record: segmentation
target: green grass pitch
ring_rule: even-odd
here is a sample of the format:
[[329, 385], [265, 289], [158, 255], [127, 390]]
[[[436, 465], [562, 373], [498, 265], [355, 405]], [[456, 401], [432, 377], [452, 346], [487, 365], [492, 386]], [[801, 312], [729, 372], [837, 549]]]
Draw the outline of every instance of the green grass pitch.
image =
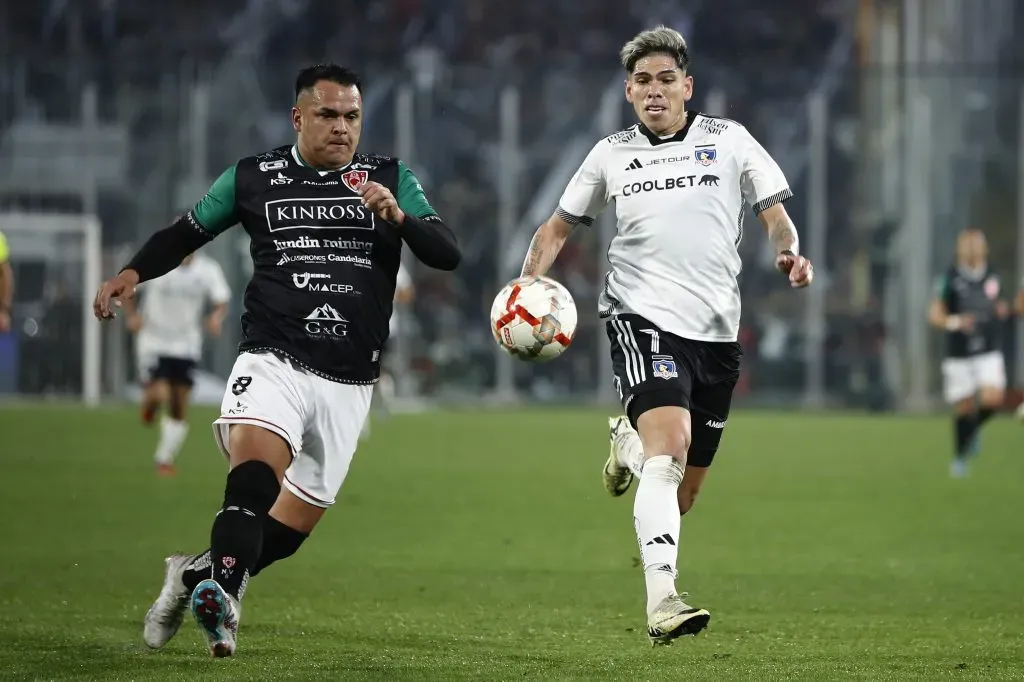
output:
[[632, 493], [612, 500], [601, 487], [599, 471], [607, 452], [605, 415], [599, 412], [561, 410], [401, 415], [380, 423], [359, 453], [337, 504], [298, 555], [265, 571], [249, 586], [236, 658], [211, 660], [190, 619], [164, 651], [150, 652], [141, 641], [141, 618], [158, 590], [166, 553], [204, 548], [222, 490], [225, 465], [212, 443], [209, 411], [196, 410], [177, 479], [157, 479], [149, 459], [156, 433], [138, 425], [133, 408], [100, 409], [3, 407], [0, 411], [0, 679], [7, 680], [280, 680], [284, 679], [593, 680], [991, 680], [1024, 678], [1024, 427], [1004, 418], [991, 423], [970, 479], [955, 481], [946, 476], [951, 426], [947, 419], [737, 412], [696, 509], [683, 520], [679, 587], [713, 614], [706, 633], [653, 650], [645, 636], [643, 586], [631, 520]]

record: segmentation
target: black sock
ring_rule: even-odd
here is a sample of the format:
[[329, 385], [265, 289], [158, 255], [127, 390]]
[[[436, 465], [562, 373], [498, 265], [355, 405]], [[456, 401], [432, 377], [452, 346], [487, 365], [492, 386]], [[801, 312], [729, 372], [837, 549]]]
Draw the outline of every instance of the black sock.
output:
[[215, 518], [211, 532], [211, 545], [212, 577], [232, 596], [241, 599], [250, 575], [262, 551], [263, 530], [269, 510], [275, 501], [280, 489], [276, 474], [267, 463], [251, 460], [242, 463], [228, 473], [223, 506]]
[[250, 575], [255, 576], [263, 569], [275, 562], [292, 556], [309, 536], [280, 522], [268, 515], [264, 526], [263, 547], [260, 555]]
[[[268, 515], [264, 524], [262, 546], [259, 558], [250, 573], [250, 577], [257, 575], [260, 571], [275, 562], [292, 556], [309, 536], [280, 522]], [[212, 561], [209, 549], [194, 557], [194, 558], [181, 577], [187, 590], [190, 594], [202, 580], [210, 578], [212, 573]]]
[[967, 456], [967, 449], [976, 430], [976, 417], [973, 415], [957, 415], [955, 421], [955, 449], [956, 457], [962, 459]]
[[185, 570], [182, 575], [182, 580], [189, 594], [194, 591], [199, 582], [212, 577], [212, 561], [209, 549], [205, 551], [195, 556], [190, 564]]
[[983, 407], [977, 412], [976, 419], [976, 429], [981, 427], [985, 423], [996, 414], [996, 410], [991, 408]]

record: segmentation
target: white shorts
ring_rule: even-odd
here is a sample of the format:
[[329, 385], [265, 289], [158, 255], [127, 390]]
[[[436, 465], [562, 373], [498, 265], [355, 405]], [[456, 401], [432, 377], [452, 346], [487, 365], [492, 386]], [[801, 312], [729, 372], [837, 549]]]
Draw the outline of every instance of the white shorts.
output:
[[213, 423], [214, 435], [220, 450], [227, 456], [229, 427], [233, 424], [257, 425], [278, 434], [290, 445], [294, 459], [284, 475], [283, 485], [300, 499], [314, 506], [325, 508], [331, 506], [345, 479], [356, 448], [361, 429], [368, 415], [373, 389], [373, 385], [350, 385], [329, 381], [294, 367], [288, 360], [271, 353], [242, 353], [235, 361], [222, 403], [221, 417]]
[[999, 350], [964, 358], [947, 358], [943, 360], [942, 367], [945, 400], [952, 404], [976, 395], [981, 388], [1005, 389], [1007, 383], [1004, 356]]

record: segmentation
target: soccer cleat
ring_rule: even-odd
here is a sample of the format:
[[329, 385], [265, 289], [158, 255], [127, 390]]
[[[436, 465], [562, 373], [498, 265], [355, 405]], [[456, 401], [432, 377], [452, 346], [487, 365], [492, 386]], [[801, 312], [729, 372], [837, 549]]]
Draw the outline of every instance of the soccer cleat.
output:
[[194, 558], [190, 555], [176, 554], [165, 559], [165, 574], [163, 586], [156, 600], [145, 615], [143, 637], [148, 647], [155, 649], [163, 647], [174, 635], [182, 623], [188, 603], [188, 591], [182, 580], [183, 573]]
[[968, 464], [964, 459], [954, 458], [950, 464], [950, 477], [956, 479], [961, 479], [967, 477], [968, 473]]
[[157, 465], [156, 469], [157, 471], [157, 475], [163, 477], [172, 477], [176, 476], [177, 472], [175, 466], [171, 464], [164, 464], [162, 463]]
[[237, 632], [241, 613], [240, 603], [229, 594], [214, 580], [208, 579], [200, 582], [192, 593], [191, 600], [191, 609], [197, 623], [205, 635], [212, 655], [218, 658], [231, 656], [235, 652]]
[[609, 426], [610, 454], [602, 472], [604, 485], [607, 491], [613, 496], [620, 496], [628, 490], [633, 480], [634, 476], [630, 469], [621, 465], [616, 456], [616, 443], [621, 435], [633, 430], [626, 416], [609, 417], [608, 422]]
[[648, 635], [653, 645], [669, 645], [675, 639], [684, 635], [696, 635], [706, 627], [710, 619], [710, 613], [705, 609], [693, 607], [685, 603], [679, 595], [670, 595], [661, 601], [648, 618]]

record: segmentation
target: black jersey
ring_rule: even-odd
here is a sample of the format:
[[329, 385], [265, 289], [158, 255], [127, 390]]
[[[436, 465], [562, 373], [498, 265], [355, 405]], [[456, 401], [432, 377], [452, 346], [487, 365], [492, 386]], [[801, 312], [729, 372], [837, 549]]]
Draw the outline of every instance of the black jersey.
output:
[[380, 355], [386, 341], [403, 244], [399, 227], [379, 218], [363, 205], [356, 189], [369, 179], [390, 188], [402, 210], [410, 217], [439, 221], [414, 174], [400, 160], [358, 153], [346, 168], [322, 172], [304, 163], [293, 145], [241, 160], [224, 172], [184, 219], [196, 229], [215, 235], [240, 222], [250, 237], [254, 272], [245, 292], [240, 352], [273, 351], [287, 356], [303, 368], [329, 380], [354, 384], [372, 383], [378, 378]]
[[996, 308], [1001, 290], [1001, 281], [997, 273], [987, 266], [981, 271], [973, 273], [952, 265], [940, 279], [937, 288], [937, 296], [945, 305], [949, 315], [969, 314], [973, 319], [973, 327], [970, 332], [950, 331], [946, 333], [946, 352], [948, 357], [965, 357], [993, 351], [1001, 350], [1002, 336], [1002, 323], [997, 314]]

